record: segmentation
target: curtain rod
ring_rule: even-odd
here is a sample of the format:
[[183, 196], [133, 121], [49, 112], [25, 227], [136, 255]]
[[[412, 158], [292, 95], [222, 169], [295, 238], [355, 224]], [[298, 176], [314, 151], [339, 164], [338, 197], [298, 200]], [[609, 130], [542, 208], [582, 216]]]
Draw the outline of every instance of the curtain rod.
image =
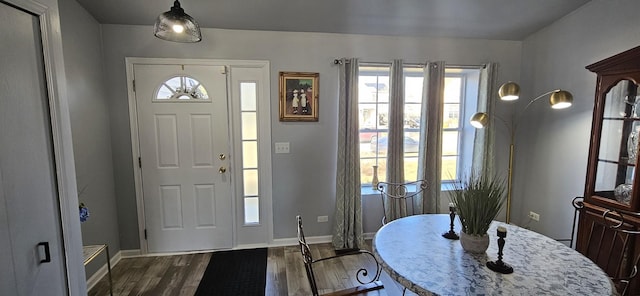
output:
[[[467, 69], [479, 69], [486, 68], [487, 64], [473, 65], [448, 64], [445, 64], [446, 67], [456, 68]], [[375, 65], [389, 65], [392, 63], [388, 62], [362, 62], [362, 64]], [[349, 60], [338, 59], [334, 59], [333, 63], [335, 64], [333, 65], [339, 65], [345, 63], [350, 63]], [[416, 66], [424, 67], [426, 65], [423, 63], [405, 63], [405, 65]]]
[[487, 66], [486, 62], [485, 64], [473, 65], [469, 65], [451, 64], [445, 64], [445, 66], [454, 68], [469, 69], [483, 69], [487, 67]]

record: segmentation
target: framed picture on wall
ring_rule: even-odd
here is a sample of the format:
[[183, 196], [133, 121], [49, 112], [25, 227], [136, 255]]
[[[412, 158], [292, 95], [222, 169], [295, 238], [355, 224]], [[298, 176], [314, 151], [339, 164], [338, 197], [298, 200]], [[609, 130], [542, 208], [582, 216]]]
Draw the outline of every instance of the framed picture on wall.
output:
[[318, 103], [319, 73], [299, 72], [280, 72], [279, 79], [279, 107], [280, 121], [318, 121]]

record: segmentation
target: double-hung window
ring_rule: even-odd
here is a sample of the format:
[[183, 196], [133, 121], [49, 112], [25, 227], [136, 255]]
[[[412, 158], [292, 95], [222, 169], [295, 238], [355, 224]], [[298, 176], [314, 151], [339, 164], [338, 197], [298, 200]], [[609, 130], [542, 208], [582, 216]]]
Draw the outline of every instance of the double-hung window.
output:
[[[379, 181], [386, 181], [386, 161], [388, 146], [387, 136], [389, 128], [388, 124], [390, 65], [381, 65], [361, 64], [359, 70], [359, 124], [361, 185], [363, 189], [370, 188], [375, 166], [377, 167]], [[464, 119], [476, 112], [480, 69], [446, 67], [445, 74], [442, 156], [442, 177], [443, 184], [459, 179], [461, 170], [470, 167], [474, 130]], [[429, 114], [422, 114], [423, 68], [418, 65], [405, 65], [403, 73], [404, 85], [404, 118], [403, 122], [404, 138], [404, 174], [406, 181], [418, 180], [418, 158], [421, 124]]]

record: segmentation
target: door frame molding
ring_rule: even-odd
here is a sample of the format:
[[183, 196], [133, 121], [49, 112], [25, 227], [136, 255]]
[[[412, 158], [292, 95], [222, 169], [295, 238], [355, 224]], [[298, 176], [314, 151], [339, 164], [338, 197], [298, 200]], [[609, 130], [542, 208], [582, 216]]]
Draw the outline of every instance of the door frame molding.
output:
[[59, 11], [57, 1], [51, 0], [1, 0], [2, 2], [37, 16], [39, 20], [45, 77], [52, 137], [58, 200], [58, 205], [61, 221], [57, 221], [61, 228], [61, 247], [64, 258], [60, 258], [65, 273], [64, 277], [66, 281], [65, 286], [68, 295], [81, 295], [86, 294], [86, 282], [82, 251], [82, 239], [78, 214], [78, 204], [76, 178], [71, 132], [70, 115], [68, 105], [65, 73]]
[[[148, 244], [143, 235], [146, 227], [142, 181], [142, 173], [137, 161], [140, 155], [138, 121], [135, 93], [133, 89], [134, 71], [134, 65], [200, 65], [225, 66], [227, 78], [227, 93], [229, 120], [229, 150], [232, 156], [229, 162], [233, 165], [232, 169], [236, 168], [241, 159], [235, 151], [240, 151], [237, 142], [241, 138], [232, 131], [240, 122], [238, 116], [234, 116], [238, 110], [234, 110], [230, 94], [231, 90], [230, 67], [239, 67], [262, 68], [266, 76], [265, 86], [262, 90], [264, 98], [270, 98], [269, 82], [268, 78], [269, 72], [269, 61], [247, 60], [200, 59], [158, 58], [125, 57], [130, 126], [132, 157], [132, 163], [134, 178], [138, 223], [138, 231], [140, 246], [140, 254], [148, 254]], [[261, 190], [263, 217], [268, 233], [267, 244], [273, 241], [271, 168], [271, 135], [270, 131], [271, 123], [270, 100], [260, 103], [260, 125], [269, 127], [260, 136], [263, 140], [261, 146], [259, 157], [265, 160], [259, 169], [259, 173], [262, 179], [261, 183], [263, 190]], [[238, 246], [238, 233], [240, 225], [236, 222], [239, 210], [236, 206], [236, 201], [239, 196], [237, 190], [237, 182], [232, 179], [231, 189], [232, 199], [232, 209], [233, 249]]]

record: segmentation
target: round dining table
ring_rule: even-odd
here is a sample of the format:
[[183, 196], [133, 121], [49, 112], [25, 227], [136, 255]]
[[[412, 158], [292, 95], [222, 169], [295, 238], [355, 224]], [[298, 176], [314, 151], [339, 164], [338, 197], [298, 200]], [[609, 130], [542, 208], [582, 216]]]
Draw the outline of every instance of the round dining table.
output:
[[[472, 254], [463, 250], [459, 240], [446, 239], [441, 235], [450, 230], [450, 218], [448, 214], [427, 214], [410, 216], [389, 222], [377, 231], [372, 244], [373, 252], [385, 271], [396, 281], [411, 291], [419, 295], [616, 295], [614, 284], [604, 271], [590, 260], [578, 252], [555, 240], [538, 233], [510, 224], [494, 221], [489, 227], [490, 244], [486, 252], [481, 254]], [[494, 272], [485, 265], [489, 261], [496, 261], [498, 257], [498, 246], [496, 230], [500, 226], [506, 227], [507, 232], [503, 254], [503, 261], [513, 267], [513, 273], [505, 274]], [[457, 216], [454, 225], [454, 231], [459, 232], [461, 228]]]

